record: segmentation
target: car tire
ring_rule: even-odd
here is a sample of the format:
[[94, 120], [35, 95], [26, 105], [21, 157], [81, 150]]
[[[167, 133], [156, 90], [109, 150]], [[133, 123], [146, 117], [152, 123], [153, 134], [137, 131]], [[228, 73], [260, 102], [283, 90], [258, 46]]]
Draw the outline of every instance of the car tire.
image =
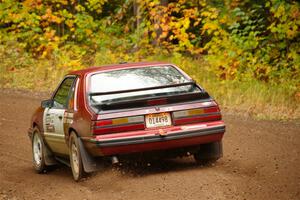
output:
[[33, 164], [35, 169], [37, 173], [43, 173], [45, 172], [47, 167], [45, 163], [45, 154], [44, 156], [45, 150], [45, 145], [42, 137], [38, 128], [36, 126], [33, 130], [32, 141], [32, 146]]
[[70, 163], [74, 180], [77, 181], [81, 180], [85, 175], [85, 174], [82, 161], [80, 149], [77, 136], [73, 131], [70, 136], [69, 143], [69, 149]]
[[222, 141], [219, 141], [217, 142], [210, 143], [206, 144], [201, 144], [199, 150], [193, 155], [195, 160], [198, 164], [203, 164], [203, 165], [215, 162], [216, 161], [223, 156], [223, 150]]

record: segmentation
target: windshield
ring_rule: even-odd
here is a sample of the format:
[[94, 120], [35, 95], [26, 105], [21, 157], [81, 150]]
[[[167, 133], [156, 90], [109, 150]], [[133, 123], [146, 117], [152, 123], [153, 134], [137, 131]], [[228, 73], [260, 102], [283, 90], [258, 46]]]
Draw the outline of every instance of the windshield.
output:
[[[101, 93], [127, 90], [145, 88], [177, 84], [189, 82], [191, 81], [181, 74], [177, 69], [172, 66], [167, 66], [155, 66], [139, 68], [135, 68], [118, 70], [98, 73], [91, 76], [90, 81], [90, 93]], [[131, 100], [145, 98], [158, 97], [167, 95], [180, 94], [190, 92], [200, 92], [199, 88], [198, 88], [193, 85], [186, 85], [183, 86], [164, 88], [141, 91], [128, 92], [124, 93], [120, 93], [105, 95], [106, 94], [91, 96], [91, 104], [100, 104], [121, 101]]]

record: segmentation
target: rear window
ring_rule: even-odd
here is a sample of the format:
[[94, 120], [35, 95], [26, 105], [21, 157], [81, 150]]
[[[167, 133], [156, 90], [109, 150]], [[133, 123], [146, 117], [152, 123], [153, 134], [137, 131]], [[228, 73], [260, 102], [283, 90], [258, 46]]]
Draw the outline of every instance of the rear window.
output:
[[[90, 79], [90, 93], [101, 93], [119, 91], [163, 86], [183, 83], [190, 82], [190, 80], [180, 73], [177, 69], [172, 66], [155, 66], [139, 68], [135, 68], [118, 70], [98, 73], [91, 76]], [[104, 94], [92, 96], [90, 100], [92, 104], [103, 104], [112, 102], [133, 100], [137, 99], [146, 98], [156, 98], [162, 96], [194, 92], [198, 92], [201, 90], [193, 85], [187, 85], [183, 86], [164, 88], [141, 91], [128, 92], [124, 93], [108, 94], [109, 95]]]

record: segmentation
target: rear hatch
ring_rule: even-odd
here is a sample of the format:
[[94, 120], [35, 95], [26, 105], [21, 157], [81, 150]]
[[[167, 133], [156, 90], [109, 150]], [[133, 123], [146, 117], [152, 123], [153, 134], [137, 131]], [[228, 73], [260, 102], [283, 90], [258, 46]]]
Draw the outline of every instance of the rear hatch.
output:
[[91, 76], [89, 84], [89, 104], [94, 111], [98, 114], [97, 120], [94, 121], [93, 128], [93, 134], [105, 134], [150, 129], [159, 129], [167, 127], [174, 127], [180, 125], [219, 120], [221, 119], [220, 111], [218, 106], [205, 91], [174, 66], [168, 65], [164, 66], [155, 66], [117, 70], [106, 72], [102, 72]]

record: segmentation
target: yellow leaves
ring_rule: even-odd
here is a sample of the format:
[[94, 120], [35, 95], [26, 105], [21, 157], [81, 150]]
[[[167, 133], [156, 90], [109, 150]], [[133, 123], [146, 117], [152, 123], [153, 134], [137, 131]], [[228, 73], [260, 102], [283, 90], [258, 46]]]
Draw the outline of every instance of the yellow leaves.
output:
[[80, 59], [76, 60], [75, 59], [73, 60], [73, 59], [69, 61], [71, 62], [66, 63], [65, 67], [69, 68], [69, 72], [70, 71], [82, 69], [82, 64]]
[[87, 0], [86, 2], [85, 0], [85, 5], [87, 6], [90, 11], [94, 11], [98, 14], [102, 13], [102, 9], [103, 9], [102, 7], [107, 0]]
[[46, 31], [44, 34], [45, 38], [49, 40], [49, 41], [53, 40], [53, 39], [55, 35], [55, 30], [48, 30], [50, 31]]
[[198, 25], [199, 25], [200, 21], [198, 20], [196, 21], [195, 21], [193, 25], [194, 27]]
[[225, 16], [223, 17], [218, 21], [222, 24], [226, 24], [228, 20], [227, 17], [228, 16]]
[[209, 34], [218, 29], [219, 27], [216, 23], [212, 22], [208, 22], [204, 24], [202, 28], [202, 35], [205, 31], [206, 32]]
[[85, 11], [85, 7], [83, 7], [83, 6], [79, 4], [75, 6], [75, 10], [79, 12], [81, 12]]
[[94, 32], [90, 29], [85, 29], [85, 33], [86, 31], [87, 36], [89, 36]]
[[60, 1], [57, 1], [63, 5], [68, 5], [68, 0], [58, 0]]
[[286, 31], [288, 32], [286, 33], [288, 38], [291, 39], [295, 37], [298, 33], [297, 29], [293, 29], [293, 30], [290, 29]]
[[176, 36], [172, 34], [172, 36], [171, 34], [169, 38], [170, 40], [171, 41], [174, 39], [176, 39]]
[[65, 19], [65, 23], [69, 28], [73, 28], [74, 26], [74, 20], [68, 20], [70, 19], [66, 20]]
[[274, 14], [275, 17], [278, 18], [279, 18], [285, 14], [285, 8], [283, 4], [279, 4], [281, 5], [279, 6]]
[[57, 36], [55, 36], [54, 39], [55, 42], [59, 42], [60, 38]]
[[151, 33], [151, 37], [155, 39], [157, 36], [156, 32], [154, 31]]
[[217, 19], [218, 15], [218, 14], [219, 13], [216, 12], [212, 13], [212, 14], [210, 18], [211, 19]]
[[216, 36], [220, 35], [220, 32], [216, 31], [212, 34], [214, 34], [214, 36]]
[[188, 29], [189, 28], [190, 22], [189, 18], [185, 18], [183, 21], [183, 27], [184, 29]]
[[193, 50], [193, 53], [196, 54], [202, 54], [204, 52], [204, 48], [197, 48]]
[[207, 11], [203, 11], [202, 13], [201, 11], [201, 16], [205, 17], [209, 17], [213, 14], [212, 13]]
[[153, 2], [151, 2], [147, 5], [149, 5], [149, 7], [154, 7], [156, 4]]
[[207, 5], [206, 0], [199, 0], [199, 4], [203, 7], [205, 7]]
[[201, 16], [205, 18], [212, 19], [210, 20], [217, 19], [218, 15], [218, 10], [214, 8], [211, 8], [207, 10], [201, 12], [200, 15]]
[[20, 19], [21, 17], [21, 15], [17, 13], [10, 13], [8, 14], [9, 16], [10, 17], [16, 20], [16, 19]]

